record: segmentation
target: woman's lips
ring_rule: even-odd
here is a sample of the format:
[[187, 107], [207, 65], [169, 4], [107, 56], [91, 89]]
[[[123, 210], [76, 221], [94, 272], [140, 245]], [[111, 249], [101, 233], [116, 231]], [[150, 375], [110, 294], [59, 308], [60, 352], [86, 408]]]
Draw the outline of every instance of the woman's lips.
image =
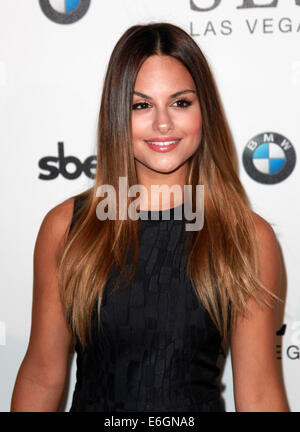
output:
[[145, 141], [152, 150], [159, 152], [163, 152], [164, 153], [173, 150], [179, 143], [181, 139], [180, 138], [170, 139], [172, 138], [168, 138], [160, 139], [156, 138], [154, 139]]

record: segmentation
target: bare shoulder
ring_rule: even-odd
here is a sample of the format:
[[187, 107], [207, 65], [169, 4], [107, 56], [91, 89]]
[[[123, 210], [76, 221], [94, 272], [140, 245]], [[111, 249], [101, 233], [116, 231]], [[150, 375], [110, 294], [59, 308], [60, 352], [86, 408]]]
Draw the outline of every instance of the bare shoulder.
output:
[[74, 198], [72, 197], [59, 204], [49, 210], [44, 217], [40, 226], [36, 242], [35, 249], [35, 253], [39, 252], [41, 248], [44, 250], [46, 246], [49, 252], [51, 249], [58, 258], [62, 247], [67, 236], [68, 232], [72, 219], [74, 207]]
[[257, 233], [261, 236], [266, 235], [275, 235], [274, 232], [274, 231], [270, 223], [265, 219], [257, 213], [253, 211], [251, 211], [252, 217], [254, 221]]
[[49, 210], [42, 221], [41, 228], [49, 232], [55, 238], [60, 237], [63, 235], [67, 235], [71, 224], [74, 211], [75, 200], [78, 198], [80, 199], [86, 200], [91, 192], [91, 188], [86, 190], [65, 200]]
[[65, 231], [71, 223], [74, 207], [74, 198], [72, 197], [67, 199], [61, 203], [50, 209], [46, 214], [42, 222], [42, 226], [44, 225], [47, 229], [51, 230], [52, 233], [58, 235]]
[[255, 226], [259, 250], [263, 253], [275, 254], [276, 256], [279, 251], [278, 248], [278, 243], [276, 235], [273, 228], [270, 223], [256, 212], [252, 211], [252, 215]]
[[58, 234], [66, 229], [71, 222], [74, 208], [74, 197], [72, 197], [67, 199], [61, 203], [57, 205], [48, 211], [44, 218], [43, 223], [47, 225], [49, 229], [53, 230], [53, 232]]

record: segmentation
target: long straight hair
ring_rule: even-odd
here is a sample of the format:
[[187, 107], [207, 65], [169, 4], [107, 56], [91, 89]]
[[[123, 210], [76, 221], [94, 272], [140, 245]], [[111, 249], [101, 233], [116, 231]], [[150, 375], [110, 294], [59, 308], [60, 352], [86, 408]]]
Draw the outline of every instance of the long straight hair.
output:
[[230, 326], [235, 325], [238, 314], [244, 315], [248, 312], [247, 299], [253, 297], [260, 306], [272, 306], [272, 301], [279, 299], [261, 283], [258, 274], [258, 254], [256, 232], [250, 203], [238, 176], [238, 165], [235, 148], [213, 76], [205, 56], [190, 35], [177, 26], [167, 23], [152, 23], [145, 25], [136, 25], [129, 28], [118, 41], [111, 55], [104, 82], [98, 124], [97, 168], [93, 187], [78, 195], [85, 199], [74, 227], [67, 237], [59, 265], [59, 289], [67, 321], [73, 333], [84, 348], [91, 335], [91, 316], [96, 299], [98, 303], [97, 314], [100, 323], [100, 310], [103, 290], [112, 268], [116, 266], [120, 271], [115, 287], [119, 284], [121, 276], [126, 274], [125, 265], [131, 245], [133, 249], [131, 272], [127, 277], [127, 285], [132, 279], [136, 269], [139, 251], [137, 221], [129, 219], [100, 221], [96, 215], [96, 208], [101, 199], [96, 193], [98, 187], [103, 184], [112, 185], [119, 193], [119, 176], [128, 178], [128, 188], [138, 183], [132, 142], [131, 117], [133, 90], [138, 71], [148, 57], [156, 55], [170, 56], [181, 62], [190, 73], [194, 81], [202, 115], [202, 135], [199, 147], [190, 159], [186, 185], [192, 185], [194, 191], [196, 185], [204, 185], [204, 225], [202, 229], [194, 232], [187, 262], [187, 273], [199, 300], [208, 312], [224, 341], [227, 341]]

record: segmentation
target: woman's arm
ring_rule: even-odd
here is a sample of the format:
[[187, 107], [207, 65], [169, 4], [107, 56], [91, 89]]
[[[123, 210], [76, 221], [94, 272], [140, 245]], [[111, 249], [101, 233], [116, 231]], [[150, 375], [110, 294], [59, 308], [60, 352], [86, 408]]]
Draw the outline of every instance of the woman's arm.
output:
[[[262, 310], [252, 298], [248, 303], [251, 317], [246, 319], [239, 316], [236, 328], [231, 332], [231, 353], [234, 387], [234, 392], [236, 411], [265, 412], [284, 412], [289, 411], [285, 395], [278, 372], [275, 355], [275, 315], [276, 311], [275, 306], [271, 309], [266, 307]], [[271, 226], [261, 217], [253, 212], [259, 243], [260, 279], [268, 289], [277, 295], [279, 294], [281, 275], [281, 261], [276, 236]]]
[[66, 229], [70, 223], [73, 212], [73, 199], [69, 199], [48, 212], [41, 225], [36, 241], [34, 253], [34, 276], [31, 333], [27, 351], [19, 370], [15, 384], [11, 402], [11, 411], [57, 411], [63, 394], [67, 370], [72, 346], [71, 341], [71, 336], [65, 321], [59, 296], [57, 278], [57, 259], [62, 246]]

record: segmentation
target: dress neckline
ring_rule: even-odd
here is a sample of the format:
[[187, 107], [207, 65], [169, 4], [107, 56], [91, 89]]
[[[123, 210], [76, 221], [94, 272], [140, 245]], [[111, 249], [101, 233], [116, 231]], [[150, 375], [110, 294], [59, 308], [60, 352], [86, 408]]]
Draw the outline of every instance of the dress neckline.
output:
[[184, 203], [168, 209], [160, 210], [140, 210], [139, 212], [142, 217], [142, 220], [159, 220], [163, 218], [164, 215], [165, 217], [164, 221], [165, 220], [170, 220], [174, 219], [176, 209], [181, 209], [182, 207], [182, 212], [177, 212], [183, 216], [183, 209]]

